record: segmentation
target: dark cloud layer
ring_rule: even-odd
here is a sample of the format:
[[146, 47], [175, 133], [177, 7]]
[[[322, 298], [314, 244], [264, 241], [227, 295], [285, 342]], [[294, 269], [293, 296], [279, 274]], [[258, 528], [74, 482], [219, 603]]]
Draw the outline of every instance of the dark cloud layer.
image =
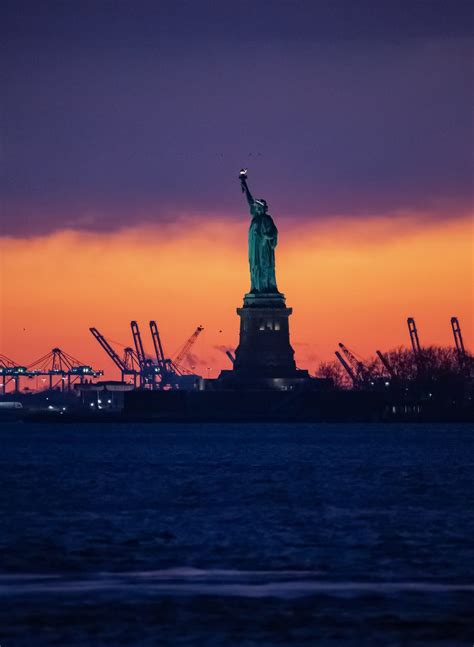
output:
[[95, 230], [112, 229], [141, 222], [173, 220], [178, 214], [203, 213], [238, 215], [241, 206], [236, 177], [241, 165], [249, 166], [255, 191], [267, 199], [275, 212], [296, 218], [337, 214], [358, 215], [403, 210], [422, 211], [445, 217], [468, 208], [472, 200], [472, 55], [470, 2], [348, 2], [258, 2], [252, 3], [148, 2], [14, 3], [3, 4], [2, 107], [2, 229], [5, 234], [33, 235], [65, 227]]

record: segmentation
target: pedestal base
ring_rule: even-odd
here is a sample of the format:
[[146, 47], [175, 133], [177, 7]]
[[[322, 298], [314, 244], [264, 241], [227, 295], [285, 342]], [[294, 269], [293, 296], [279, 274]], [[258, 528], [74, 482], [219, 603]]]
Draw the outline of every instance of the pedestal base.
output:
[[252, 386], [281, 389], [288, 388], [305, 382], [309, 377], [308, 372], [297, 370], [294, 358], [294, 352], [289, 340], [289, 318], [293, 309], [286, 307], [285, 296], [280, 293], [271, 293], [259, 294], [249, 293], [244, 296], [244, 307], [236, 309], [240, 319], [240, 343], [235, 352], [234, 370], [221, 372], [219, 380], [226, 384]]

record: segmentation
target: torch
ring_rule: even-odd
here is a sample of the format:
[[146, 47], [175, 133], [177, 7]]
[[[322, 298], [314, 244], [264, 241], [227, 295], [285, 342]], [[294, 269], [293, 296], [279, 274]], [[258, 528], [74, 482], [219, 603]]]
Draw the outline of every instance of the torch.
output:
[[241, 182], [242, 193], [243, 192], [245, 192], [244, 184], [245, 184], [247, 179], [248, 169], [242, 168], [239, 173], [239, 178]]

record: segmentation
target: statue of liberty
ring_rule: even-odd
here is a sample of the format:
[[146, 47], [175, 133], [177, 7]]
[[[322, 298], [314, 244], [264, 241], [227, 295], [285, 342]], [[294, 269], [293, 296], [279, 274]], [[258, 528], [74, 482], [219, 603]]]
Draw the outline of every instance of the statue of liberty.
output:
[[245, 194], [249, 205], [252, 218], [249, 229], [248, 242], [251, 285], [250, 294], [258, 294], [279, 293], [276, 282], [275, 269], [275, 249], [278, 237], [278, 231], [271, 216], [267, 212], [267, 202], [263, 199], [254, 199], [247, 186], [247, 169], [241, 169], [239, 176], [242, 190]]

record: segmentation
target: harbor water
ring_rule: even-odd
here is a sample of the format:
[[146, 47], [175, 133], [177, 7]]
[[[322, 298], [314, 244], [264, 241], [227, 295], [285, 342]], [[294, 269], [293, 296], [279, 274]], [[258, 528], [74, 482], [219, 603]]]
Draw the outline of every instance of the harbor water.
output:
[[4, 423], [0, 431], [0, 644], [4, 647], [135, 645], [260, 646], [283, 645], [472, 645], [474, 637], [474, 431], [470, 425], [430, 425], [332, 424], [316, 425], [44, 424]]

